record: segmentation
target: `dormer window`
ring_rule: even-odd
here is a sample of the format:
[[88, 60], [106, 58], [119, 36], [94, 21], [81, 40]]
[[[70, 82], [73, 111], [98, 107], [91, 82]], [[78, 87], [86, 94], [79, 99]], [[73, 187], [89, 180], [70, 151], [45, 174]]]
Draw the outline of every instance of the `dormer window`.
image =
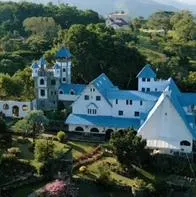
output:
[[73, 90], [71, 90], [70, 93], [71, 95], [75, 95], [75, 91]]
[[150, 88], [147, 88], [146, 91], [149, 92], [150, 92]]
[[145, 82], [146, 80], [146, 78], [142, 78], [142, 81]]
[[150, 78], [147, 78], [147, 82], [150, 82]]

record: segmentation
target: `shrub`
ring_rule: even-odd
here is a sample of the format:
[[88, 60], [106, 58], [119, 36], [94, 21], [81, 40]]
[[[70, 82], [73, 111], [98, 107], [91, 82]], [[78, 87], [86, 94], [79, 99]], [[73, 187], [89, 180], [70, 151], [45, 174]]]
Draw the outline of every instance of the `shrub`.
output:
[[67, 136], [66, 136], [65, 132], [61, 131], [60, 130], [57, 134], [57, 138], [59, 142], [64, 142], [64, 140], [65, 140]]
[[21, 152], [20, 148], [16, 147], [12, 147], [7, 150], [8, 152], [8, 153], [12, 154], [16, 156], [19, 156]]
[[63, 182], [65, 181], [61, 181], [57, 180], [54, 182], [46, 185], [44, 189], [44, 193], [43, 191], [45, 197], [62, 197], [66, 196], [67, 190], [67, 185]]
[[105, 163], [104, 165], [104, 163], [98, 167], [99, 175], [98, 179], [97, 180], [99, 183], [105, 185], [105, 184], [109, 184], [111, 182], [110, 173], [109, 166]]

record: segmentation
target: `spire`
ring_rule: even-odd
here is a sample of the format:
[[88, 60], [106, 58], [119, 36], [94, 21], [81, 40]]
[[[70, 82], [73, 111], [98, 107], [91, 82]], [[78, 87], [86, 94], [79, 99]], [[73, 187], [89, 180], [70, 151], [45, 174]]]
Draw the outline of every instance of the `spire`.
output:
[[46, 68], [47, 62], [44, 57], [45, 56], [42, 56], [39, 61], [39, 64], [40, 68], [46, 69], [44, 68]]

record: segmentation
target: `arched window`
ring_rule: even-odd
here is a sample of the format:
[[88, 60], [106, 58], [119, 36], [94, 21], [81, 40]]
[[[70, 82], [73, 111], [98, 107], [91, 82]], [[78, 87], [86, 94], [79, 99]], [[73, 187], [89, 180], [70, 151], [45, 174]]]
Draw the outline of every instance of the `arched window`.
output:
[[60, 89], [59, 94], [64, 94], [63, 90], [61, 90]]
[[19, 107], [17, 106], [13, 106], [12, 109], [12, 113], [14, 117], [18, 117], [19, 115]]
[[95, 133], [99, 133], [99, 130], [96, 128], [92, 128], [90, 131], [90, 132]]
[[4, 110], [8, 110], [9, 109], [9, 105], [8, 104], [4, 104], [3, 107]]
[[70, 90], [70, 94], [73, 95], [75, 95], [75, 91], [74, 90]]
[[27, 105], [23, 105], [22, 108], [23, 111], [28, 111], [28, 106]]
[[75, 131], [83, 131], [85, 130], [81, 127], [77, 127], [76, 126]]
[[181, 141], [180, 144], [182, 146], [191, 146], [191, 143], [189, 141], [183, 140], [185, 141]]
[[40, 80], [40, 85], [44, 85], [44, 83], [45, 83], [43, 78], [41, 79]]

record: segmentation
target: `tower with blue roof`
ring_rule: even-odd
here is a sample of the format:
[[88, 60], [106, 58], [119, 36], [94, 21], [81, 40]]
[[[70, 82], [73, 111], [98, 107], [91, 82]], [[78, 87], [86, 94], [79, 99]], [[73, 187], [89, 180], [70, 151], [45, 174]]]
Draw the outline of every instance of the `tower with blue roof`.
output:
[[32, 76], [34, 79], [35, 86], [36, 100], [36, 105], [37, 109], [40, 109], [45, 111], [57, 109], [58, 101], [59, 103], [58, 94], [59, 88], [62, 84], [66, 85], [71, 84], [71, 68], [72, 64], [71, 62], [72, 56], [69, 50], [65, 48], [62, 48], [57, 52], [56, 57], [56, 61], [53, 67], [54, 68], [48, 68], [48, 64], [44, 57], [41, 57], [39, 61], [33, 63], [32, 66]]

